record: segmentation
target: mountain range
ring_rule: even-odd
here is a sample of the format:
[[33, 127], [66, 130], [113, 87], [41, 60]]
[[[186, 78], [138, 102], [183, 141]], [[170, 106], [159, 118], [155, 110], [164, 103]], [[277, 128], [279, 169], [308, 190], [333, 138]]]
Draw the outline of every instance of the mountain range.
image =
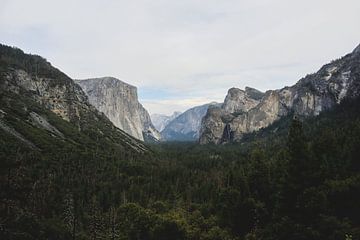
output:
[[156, 114], [156, 113], [151, 115], [151, 120], [156, 129], [160, 132], [174, 119], [182, 113], [177, 111], [170, 115], [170, 116], [163, 114]]
[[170, 121], [169, 121], [161, 132], [162, 139], [165, 141], [197, 141], [199, 137], [199, 133], [202, 119], [205, 115], [207, 111], [210, 106], [218, 106], [219, 104], [215, 102], [211, 102], [213, 103], [206, 104], [199, 106], [194, 107], [187, 110], [183, 113], [178, 115], [177, 117]]
[[269, 90], [264, 93], [250, 88], [243, 90], [235, 88], [231, 88], [228, 92], [223, 105], [220, 107], [210, 107], [202, 121], [199, 141], [202, 145], [210, 143], [219, 144], [241, 140], [244, 134], [253, 132], [270, 125], [281, 118], [290, 114], [294, 114], [301, 117], [307, 117], [316, 116], [321, 112], [330, 109], [347, 98], [353, 98], [360, 95], [360, 45], [350, 53], [343, 57], [323, 66], [318, 72], [306, 76], [298, 81], [295, 85], [276, 90]]
[[[182, 113], [176, 112], [171, 116], [159, 115], [150, 115], [138, 100], [137, 88], [118, 79], [111, 77], [96, 78], [81, 80], [73, 80], [57, 69], [40, 56], [24, 54], [21, 50], [1, 45], [2, 70], [2, 92], [11, 95], [23, 93], [22, 97], [31, 99], [64, 120], [71, 123], [81, 130], [89, 125], [88, 118], [97, 121], [101, 117], [109, 126], [109, 119], [113, 126], [123, 131], [116, 130], [117, 134], [123, 135], [127, 142], [139, 146], [134, 148], [144, 148], [141, 144], [131, 139], [129, 135], [141, 141], [198, 141], [202, 144], [212, 143], [217, 144], [240, 141], [244, 134], [250, 133], [266, 127], [285, 116], [293, 114], [303, 117], [317, 116], [322, 111], [327, 110], [338, 104], [344, 99], [358, 96], [360, 91], [359, 83], [360, 65], [360, 46], [356, 47], [353, 52], [324, 66], [316, 73], [307, 75], [292, 86], [264, 92], [248, 87], [243, 90], [234, 87], [229, 90], [222, 104], [216, 103], [211, 103], [191, 108]], [[23, 114], [27, 114], [26, 121], [35, 126], [45, 129], [58, 137], [64, 135], [43, 116], [33, 111], [26, 110]], [[1, 128], [18, 137], [25, 142], [30, 143], [27, 139], [10, 126], [2, 117]], [[3, 104], [2, 116], [6, 116], [6, 106], [11, 103], [10, 97], [1, 99], [8, 102]], [[28, 104], [25, 99], [23, 104]]]
[[358, 201], [360, 190], [360, 46], [349, 54], [324, 66], [316, 73], [304, 77], [293, 86], [262, 92], [250, 87], [229, 89], [223, 104], [212, 103], [190, 109], [171, 120], [160, 133], [170, 140], [196, 140], [199, 136], [200, 142], [181, 143], [177, 142], [148, 144], [147, 136], [156, 136], [148, 114], [138, 102], [136, 88], [111, 77], [77, 81], [72, 79], [41, 57], [25, 53], [19, 49], [0, 44], [0, 239], [147, 239], [151, 240], [218, 239], [236, 240], [243, 239], [360, 239], [360, 206]]
[[25, 54], [21, 49], [0, 45], [0, 125], [1, 133], [15, 138], [26, 146], [39, 151], [54, 146], [66, 145], [74, 147], [80, 145], [85, 148], [102, 143], [103, 147], [108, 146], [119, 150], [123, 153], [143, 153], [148, 151], [146, 146], [115, 126], [104, 114], [100, 112], [89, 102], [88, 98], [81, 88], [68, 76], [53, 66], [42, 57], [35, 55]]

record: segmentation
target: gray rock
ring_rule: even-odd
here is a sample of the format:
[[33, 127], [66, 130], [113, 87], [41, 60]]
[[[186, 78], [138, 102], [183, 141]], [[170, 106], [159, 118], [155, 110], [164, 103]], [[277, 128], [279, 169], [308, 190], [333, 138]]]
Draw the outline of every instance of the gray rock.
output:
[[52, 134], [61, 138], [65, 138], [63, 134], [55, 127], [48, 122], [46, 118], [34, 112], [30, 112], [29, 117], [29, 121], [34, 125], [40, 128], [42, 128], [52, 133]]
[[94, 110], [89, 104], [86, 96], [78, 85], [77, 85], [70, 79], [64, 78], [61, 82], [55, 79], [40, 77], [35, 77], [20, 69], [13, 69], [7, 72], [3, 79], [1, 88], [5, 90], [20, 94], [25, 91], [31, 95], [33, 99], [65, 120], [77, 124], [81, 118], [81, 112], [84, 111], [88, 112]]
[[213, 143], [218, 144], [241, 140], [243, 134], [255, 131], [268, 126], [282, 117], [292, 113], [303, 116], [316, 116], [322, 111], [329, 109], [338, 104], [346, 98], [352, 98], [360, 95], [360, 44], [353, 52], [324, 66], [316, 73], [308, 75], [298, 81], [295, 85], [277, 90], [269, 90], [264, 94], [256, 90], [247, 87], [245, 91], [235, 88], [230, 89], [221, 108], [210, 108], [202, 121], [199, 140], [201, 144]]
[[220, 104], [214, 102], [207, 104], [191, 108], [178, 116], [174, 119], [165, 127], [161, 133], [163, 139], [169, 141], [196, 141], [199, 137], [199, 133], [202, 119], [206, 113], [209, 106], [220, 106]]
[[250, 109], [254, 108], [260, 101], [263, 95], [260, 91], [247, 87], [244, 92], [242, 89], [234, 88], [229, 89], [228, 93], [224, 101], [224, 103], [222, 107], [226, 112], [237, 113], [246, 112]]
[[160, 140], [160, 135], [153, 125], [149, 115], [145, 108], [139, 103], [137, 93], [137, 88], [124, 82], [112, 77], [105, 77], [101, 78], [97, 78], [74, 81], [81, 87], [88, 97], [91, 104], [97, 109], [102, 112], [112, 121], [114, 125], [121, 129], [130, 135], [140, 140], [153, 140], [157, 141]]
[[[3, 74], [0, 80], [0, 94], [7, 92], [17, 95], [24, 95], [37, 102], [41, 106], [57, 115], [77, 127], [79, 131], [88, 130], [95, 131], [103, 136], [102, 128], [108, 130], [114, 138], [118, 138], [117, 144], [124, 146], [138, 152], [147, 152], [148, 150], [142, 143], [114, 126], [108, 119], [93, 106], [89, 102], [87, 97], [79, 85], [75, 84], [73, 80], [54, 68], [49, 64], [49, 68], [57, 72], [57, 77], [40, 77], [29, 73], [19, 68], [9, 68]], [[51, 132], [53, 136], [62, 138], [63, 134], [53, 126], [43, 117], [34, 112], [29, 112], [28, 121], [35, 126], [45, 129]], [[23, 141], [27, 143], [30, 147], [34, 148], [31, 143], [27, 142], [24, 137], [2, 124], [2, 128], [7, 129], [6, 131]], [[101, 122], [98, 126], [94, 123]]]
[[37, 150], [41, 150], [34, 145], [36, 144], [34, 144], [23, 136], [23, 135], [18, 132], [13, 128], [4, 123], [0, 118], [0, 129], [1, 129], [11, 135], [18, 139], [25, 144], [31, 148]]
[[353, 51], [353, 53], [359, 53], [360, 51], [360, 43]]

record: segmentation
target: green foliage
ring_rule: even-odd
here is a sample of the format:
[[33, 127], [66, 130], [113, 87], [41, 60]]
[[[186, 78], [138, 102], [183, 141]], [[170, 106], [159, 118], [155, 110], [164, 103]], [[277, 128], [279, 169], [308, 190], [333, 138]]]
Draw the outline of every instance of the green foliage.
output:
[[0, 75], [3, 71], [7, 71], [8, 68], [19, 68], [31, 74], [39, 77], [50, 78], [55, 79], [59, 81], [71, 81], [71, 79], [59, 70], [55, 68], [45, 59], [37, 55], [25, 54], [22, 50], [4, 45], [0, 44]]
[[[218, 146], [213, 145], [201, 146], [194, 143], [167, 143], [149, 146], [153, 150], [148, 154], [138, 154], [124, 144], [122, 135], [113, 134], [106, 121], [87, 119], [90, 127], [80, 131], [75, 125], [65, 121], [24, 96], [1, 92], [0, 98], [1, 109], [7, 113], [0, 117], [1, 124], [11, 127], [36, 147], [31, 146], [0, 127], [0, 239], [192, 239], [201, 240], [262, 239], [266, 240], [311, 239], [360, 239], [360, 100], [345, 101], [333, 110], [303, 121], [290, 117], [282, 119], [269, 127], [245, 136], [243, 142]], [[6, 62], [44, 76], [53, 76], [57, 71], [46, 73], [46, 60], [33, 56], [28, 56], [23, 60], [23, 51], [15, 50]], [[31, 110], [45, 118], [66, 137], [62, 138], [31, 124], [28, 117]], [[1, 47], [1, 53], [9, 50], [5, 47]], [[39, 63], [39, 68], [33, 68], [34, 63]], [[0, 60], [5, 61], [2, 53]]]
[[[72, 125], [41, 109], [33, 108], [67, 136], [66, 141], [53, 136], [47, 132], [21, 120], [26, 114], [21, 106], [7, 109], [8, 115], [1, 120], [11, 126], [42, 150], [34, 150], [3, 130], [0, 137], [1, 175], [1, 219], [2, 223], [1, 239], [201, 239], [339, 239], [355, 239], [359, 237], [360, 207], [359, 203], [360, 183], [358, 151], [360, 131], [359, 113], [355, 109], [359, 104], [354, 102], [302, 123], [297, 120], [292, 123], [288, 134], [284, 137], [279, 136], [278, 141], [272, 141], [272, 136], [265, 134], [256, 141], [220, 146], [200, 146], [193, 143], [170, 143], [152, 146], [154, 154], [139, 156], [119, 152], [109, 144], [97, 143], [85, 134], [77, 131]], [[352, 114], [343, 114], [343, 118], [339, 118], [338, 111]]]

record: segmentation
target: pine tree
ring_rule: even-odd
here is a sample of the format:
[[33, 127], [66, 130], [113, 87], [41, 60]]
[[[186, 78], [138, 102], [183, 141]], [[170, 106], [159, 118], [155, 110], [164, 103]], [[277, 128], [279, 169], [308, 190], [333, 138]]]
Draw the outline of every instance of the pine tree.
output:
[[304, 179], [306, 176], [308, 159], [307, 158], [307, 149], [305, 136], [303, 130], [302, 122], [297, 118], [295, 117], [292, 122], [289, 131], [288, 139], [289, 163], [288, 170], [289, 180], [289, 184], [292, 184], [292, 187], [299, 190], [303, 184], [306, 179]]
[[75, 207], [76, 207], [73, 194], [68, 193], [68, 194], [65, 195], [64, 202], [64, 209], [63, 218], [66, 225], [68, 229], [71, 233], [72, 237], [73, 240], [76, 239], [76, 226], [77, 218], [76, 211]]

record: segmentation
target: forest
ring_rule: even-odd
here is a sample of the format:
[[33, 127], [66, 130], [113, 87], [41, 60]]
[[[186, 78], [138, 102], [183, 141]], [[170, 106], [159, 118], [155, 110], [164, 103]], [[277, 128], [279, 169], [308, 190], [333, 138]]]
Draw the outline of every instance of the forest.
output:
[[360, 240], [360, 0], [305, 0], [297, 1], [275, 0], [179, 0], [33, 0], [0, 0], [0, 240]]
[[[338, 106], [313, 118], [303, 119], [293, 116], [282, 119], [257, 133], [247, 135], [242, 142], [223, 145], [199, 145], [195, 143], [168, 143], [148, 145], [150, 152], [143, 154], [119, 153], [109, 147], [101, 141], [94, 141], [83, 136], [73, 136], [86, 141], [81, 147], [68, 142], [56, 142], [39, 131], [18, 125], [19, 131], [41, 147], [42, 151], [34, 151], [0, 128], [0, 157], [1, 161], [0, 184], [0, 239], [195, 239], [203, 240], [230, 239], [262, 239], [266, 240], [299, 239], [360, 239], [360, 99], [344, 101]], [[67, 122], [50, 117], [49, 121], [55, 123], [61, 131], [75, 134]], [[22, 110], [13, 105], [12, 109], [20, 116]], [[7, 120], [17, 123], [16, 118]]]

